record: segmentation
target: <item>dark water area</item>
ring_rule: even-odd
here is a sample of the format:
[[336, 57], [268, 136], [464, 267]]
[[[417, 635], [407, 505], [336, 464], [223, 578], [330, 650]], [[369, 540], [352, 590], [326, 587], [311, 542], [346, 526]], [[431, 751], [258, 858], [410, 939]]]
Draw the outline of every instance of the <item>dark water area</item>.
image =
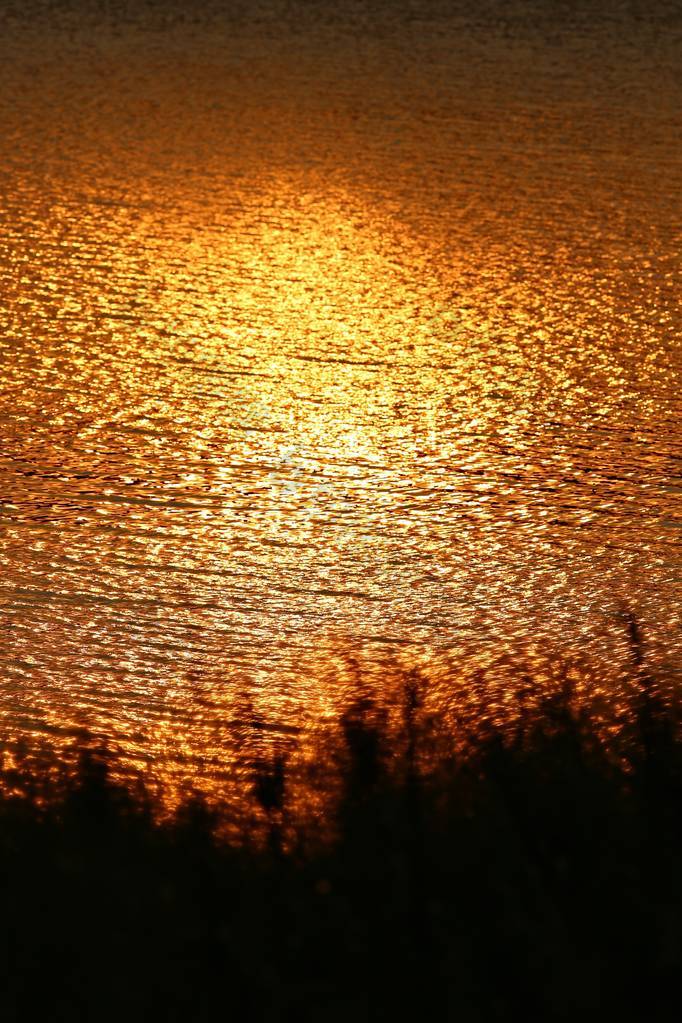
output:
[[290, 735], [335, 715], [348, 696], [348, 651], [378, 683], [416, 665], [431, 678], [432, 699], [448, 714], [455, 680], [505, 675], [504, 657], [589, 659], [595, 691], [618, 697], [628, 654], [623, 609], [643, 622], [651, 667], [672, 679], [680, 664], [681, 417], [680, 412], [681, 15], [678, 3], [411, 2], [261, 3], [5, 3], [0, 8], [0, 718], [6, 741], [64, 748], [83, 727], [121, 749], [133, 770], [149, 763], [172, 790], [189, 780], [204, 787], [254, 739], [276, 750]]

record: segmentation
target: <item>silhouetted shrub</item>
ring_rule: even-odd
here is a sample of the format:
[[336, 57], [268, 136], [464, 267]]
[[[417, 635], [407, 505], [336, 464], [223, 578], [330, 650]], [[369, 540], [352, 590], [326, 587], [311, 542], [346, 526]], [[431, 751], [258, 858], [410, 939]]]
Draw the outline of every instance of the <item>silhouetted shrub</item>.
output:
[[[0, 869], [3, 880], [0, 1008], [4, 1020], [311, 1020], [411, 1018], [466, 1021], [508, 1020], [516, 1015], [545, 1020], [672, 1020], [677, 1014], [677, 988], [682, 957], [682, 816], [682, 746], [672, 711], [647, 675], [620, 744], [609, 745], [566, 683], [525, 709], [509, 729], [489, 727], [465, 748], [426, 706], [424, 679], [407, 672], [394, 708], [360, 690], [340, 716], [334, 736], [307, 766], [278, 754], [253, 764], [251, 806], [210, 807], [199, 797], [186, 801], [172, 817], [159, 816], [145, 786], [122, 781], [114, 755], [80, 736], [71, 759], [16, 750], [3, 768], [0, 802]], [[292, 794], [314, 771], [330, 788], [326, 814], [297, 812]], [[630, 630], [636, 672], [645, 673], [635, 626]]]

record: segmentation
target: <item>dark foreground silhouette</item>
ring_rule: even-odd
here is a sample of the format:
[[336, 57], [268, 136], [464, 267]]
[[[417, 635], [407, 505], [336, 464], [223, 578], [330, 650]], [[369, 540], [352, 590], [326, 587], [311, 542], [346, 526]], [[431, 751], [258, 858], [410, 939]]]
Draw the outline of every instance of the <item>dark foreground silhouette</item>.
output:
[[[141, 1020], [347, 1021], [395, 1019], [474, 1021], [606, 1019], [652, 1021], [678, 1019], [682, 912], [681, 835], [682, 751], [672, 714], [643, 675], [642, 696], [618, 742], [608, 743], [563, 690], [545, 698], [511, 729], [480, 735], [467, 754], [453, 753], [436, 721], [425, 713], [418, 678], [405, 677], [397, 720], [362, 692], [347, 708], [310, 775], [310, 806], [289, 810], [294, 769], [278, 759], [254, 767], [251, 809], [218, 815], [196, 801], [185, 804], [171, 820], [156, 820], [146, 794], [114, 782], [105, 752], [84, 751], [77, 771], [62, 772], [48, 759], [39, 770], [6, 766], [0, 812], [2, 1019], [6, 1021]], [[317, 806], [322, 788], [329, 794], [322, 819]]]

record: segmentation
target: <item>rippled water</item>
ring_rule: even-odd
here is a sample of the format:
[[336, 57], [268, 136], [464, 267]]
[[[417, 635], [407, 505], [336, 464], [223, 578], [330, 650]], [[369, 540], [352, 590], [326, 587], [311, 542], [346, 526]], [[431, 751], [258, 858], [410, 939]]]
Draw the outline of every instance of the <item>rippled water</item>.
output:
[[0, 542], [1, 718], [13, 735], [64, 734], [84, 724], [113, 736], [133, 752], [193, 761], [218, 745], [242, 698], [275, 733], [320, 703], [318, 667], [347, 646], [371, 660], [391, 655], [413, 660], [494, 652], [535, 640], [615, 662], [625, 656], [618, 613], [626, 605], [643, 618], [654, 656], [671, 665], [679, 652], [682, 449], [679, 275], [681, 170], [682, 20], [676, 4], [429, 3], [211, 6], [191, 19], [170, 3], [128, 4], [113, 17], [93, 4], [49, 4], [3, 5], [0, 74]]

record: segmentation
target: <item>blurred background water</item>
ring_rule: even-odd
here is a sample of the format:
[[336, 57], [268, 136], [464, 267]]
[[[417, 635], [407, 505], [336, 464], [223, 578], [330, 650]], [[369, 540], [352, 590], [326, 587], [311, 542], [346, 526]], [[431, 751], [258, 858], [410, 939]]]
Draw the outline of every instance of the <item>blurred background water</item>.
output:
[[182, 3], [2, 2], [0, 23], [0, 714], [6, 735], [58, 739], [84, 725], [113, 737], [134, 756], [164, 758], [183, 772], [222, 754], [226, 729], [246, 713], [276, 735], [334, 702], [328, 668], [344, 649], [359, 650], [367, 664], [489, 657], [534, 643], [617, 666], [626, 656], [619, 612], [627, 606], [645, 623], [651, 657], [671, 669], [680, 650], [680, 542], [682, 535], [680, 292], [682, 17], [678, 3], [436, 2], [213, 2], [189, 13]]

